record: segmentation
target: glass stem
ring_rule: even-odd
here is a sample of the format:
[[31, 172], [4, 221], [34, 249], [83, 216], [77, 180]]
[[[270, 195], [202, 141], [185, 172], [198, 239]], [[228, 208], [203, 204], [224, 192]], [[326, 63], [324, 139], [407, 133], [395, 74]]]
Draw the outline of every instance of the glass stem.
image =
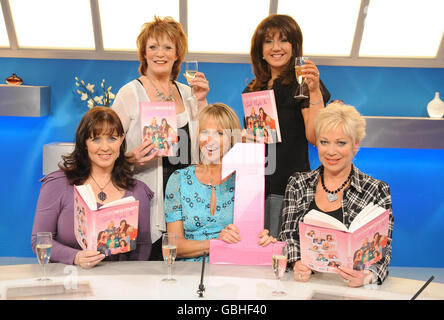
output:
[[43, 263], [42, 267], [43, 265], [43, 280], [46, 280], [46, 272], [45, 265], [47, 265]]
[[172, 270], [172, 265], [170, 264], [168, 264], [168, 279], [171, 280], [172, 278], [172, 272], [171, 268]]

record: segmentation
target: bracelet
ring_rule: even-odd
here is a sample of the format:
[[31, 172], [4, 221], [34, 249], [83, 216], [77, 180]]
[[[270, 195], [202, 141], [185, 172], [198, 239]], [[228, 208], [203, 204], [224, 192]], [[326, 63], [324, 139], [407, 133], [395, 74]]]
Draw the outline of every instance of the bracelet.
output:
[[319, 100], [313, 103], [312, 102], [308, 102], [311, 104], [309, 105], [315, 105], [321, 103], [323, 100], [323, 98], [320, 98]]

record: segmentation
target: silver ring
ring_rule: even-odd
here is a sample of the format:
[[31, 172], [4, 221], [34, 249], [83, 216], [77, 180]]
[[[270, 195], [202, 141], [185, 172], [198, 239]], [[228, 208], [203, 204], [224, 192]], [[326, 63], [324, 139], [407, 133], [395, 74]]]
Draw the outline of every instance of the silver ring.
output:
[[299, 280], [302, 280], [302, 275], [300, 272], [298, 275]]
[[88, 262], [87, 265], [90, 266], [90, 262]]
[[347, 283], [351, 280], [348, 279], [344, 279], [344, 282]]

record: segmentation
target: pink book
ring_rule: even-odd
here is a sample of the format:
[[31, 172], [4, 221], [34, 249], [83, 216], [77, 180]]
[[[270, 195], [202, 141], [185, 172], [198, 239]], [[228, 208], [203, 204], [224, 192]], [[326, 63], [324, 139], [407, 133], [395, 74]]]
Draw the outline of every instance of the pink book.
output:
[[139, 201], [135, 200], [132, 196], [123, 198], [106, 204], [97, 209], [97, 203], [94, 194], [90, 185], [74, 186], [74, 232], [79, 245], [85, 250], [96, 250], [108, 256], [109, 255], [123, 253], [135, 250], [137, 234], [139, 207]]
[[159, 150], [158, 155], [161, 156], [171, 156], [175, 155], [178, 141], [177, 127], [175, 103], [173, 102], [140, 102], [140, 113], [142, 142], [143, 141], [150, 139], [155, 146], [155, 148]]
[[255, 92], [245, 93], [241, 95], [245, 117], [245, 125], [242, 134], [242, 142], [261, 143], [268, 143], [266, 144], [281, 142], [281, 136], [274, 93], [273, 89]]
[[333, 273], [335, 267], [344, 266], [357, 270], [361, 270], [379, 261], [385, 253], [387, 242], [389, 223], [389, 215], [390, 211], [370, 203], [354, 220], [348, 229], [341, 222], [334, 218], [318, 211], [312, 209], [304, 218], [304, 222], [299, 222], [300, 246], [302, 263], [316, 271]]

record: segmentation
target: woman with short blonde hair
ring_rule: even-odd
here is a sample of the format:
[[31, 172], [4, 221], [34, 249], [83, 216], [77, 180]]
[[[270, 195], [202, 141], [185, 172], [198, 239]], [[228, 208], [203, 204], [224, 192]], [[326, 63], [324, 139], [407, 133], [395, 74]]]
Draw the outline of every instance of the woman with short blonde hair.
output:
[[341, 126], [345, 134], [351, 137], [354, 144], [356, 141], [361, 142], [366, 135], [366, 121], [353, 106], [343, 104], [336, 102], [328, 104], [327, 108], [320, 110], [315, 120], [315, 131], [316, 137], [319, 137], [321, 131], [328, 131]]
[[385, 182], [376, 179], [360, 171], [352, 162], [359, 148], [359, 143], [365, 136], [365, 120], [353, 106], [336, 103], [331, 103], [324, 109], [319, 111], [315, 120], [316, 145], [321, 166], [311, 172], [296, 172], [289, 178], [283, 203], [282, 219], [283, 223], [279, 237], [289, 244], [289, 262], [293, 267], [295, 280], [304, 282], [309, 280], [312, 275], [312, 270], [301, 262], [301, 258], [299, 234], [299, 223], [309, 211], [314, 209], [340, 221], [348, 228], [355, 218], [368, 204], [373, 203], [390, 211], [386, 250], [379, 260], [362, 270], [357, 267], [349, 268], [344, 266], [335, 269], [339, 276], [351, 287], [358, 287], [368, 283], [382, 283], [388, 275], [388, 266], [391, 260], [391, 244], [394, 219], [391, 211], [392, 207], [390, 188]]
[[[210, 252], [210, 239], [217, 239], [230, 243], [236, 243], [240, 241], [239, 229], [233, 223], [233, 218], [235, 183], [235, 173], [222, 179], [222, 158], [240, 138], [240, 123], [234, 111], [224, 103], [215, 103], [204, 108], [199, 115], [199, 138], [200, 160], [199, 164], [175, 171], [168, 181], [165, 194], [165, 211], [167, 226], [167, 231], [178, 234], [177, 257], [182, 260], [195, 261], [202, 260], [202, 254]], [[258, 236], [258, 245], [265, 246], [277, 240], [268, 235], [268, 230], [263, 230]]]
[[241, 126], [238, 118], [236, 114], [233, 109], [222, 103], [215, 103], [208, 106], [201, 110], [198, 117], [199, 127], [203, 126], [209, 118], [213, 118], [218, 125], [222, 128], [224, 128], [224, 134], [225, 134], [231, 137], [230, 142], [230, 146], [227, 147], [231, 148], [236, 142], [241, 142]]

